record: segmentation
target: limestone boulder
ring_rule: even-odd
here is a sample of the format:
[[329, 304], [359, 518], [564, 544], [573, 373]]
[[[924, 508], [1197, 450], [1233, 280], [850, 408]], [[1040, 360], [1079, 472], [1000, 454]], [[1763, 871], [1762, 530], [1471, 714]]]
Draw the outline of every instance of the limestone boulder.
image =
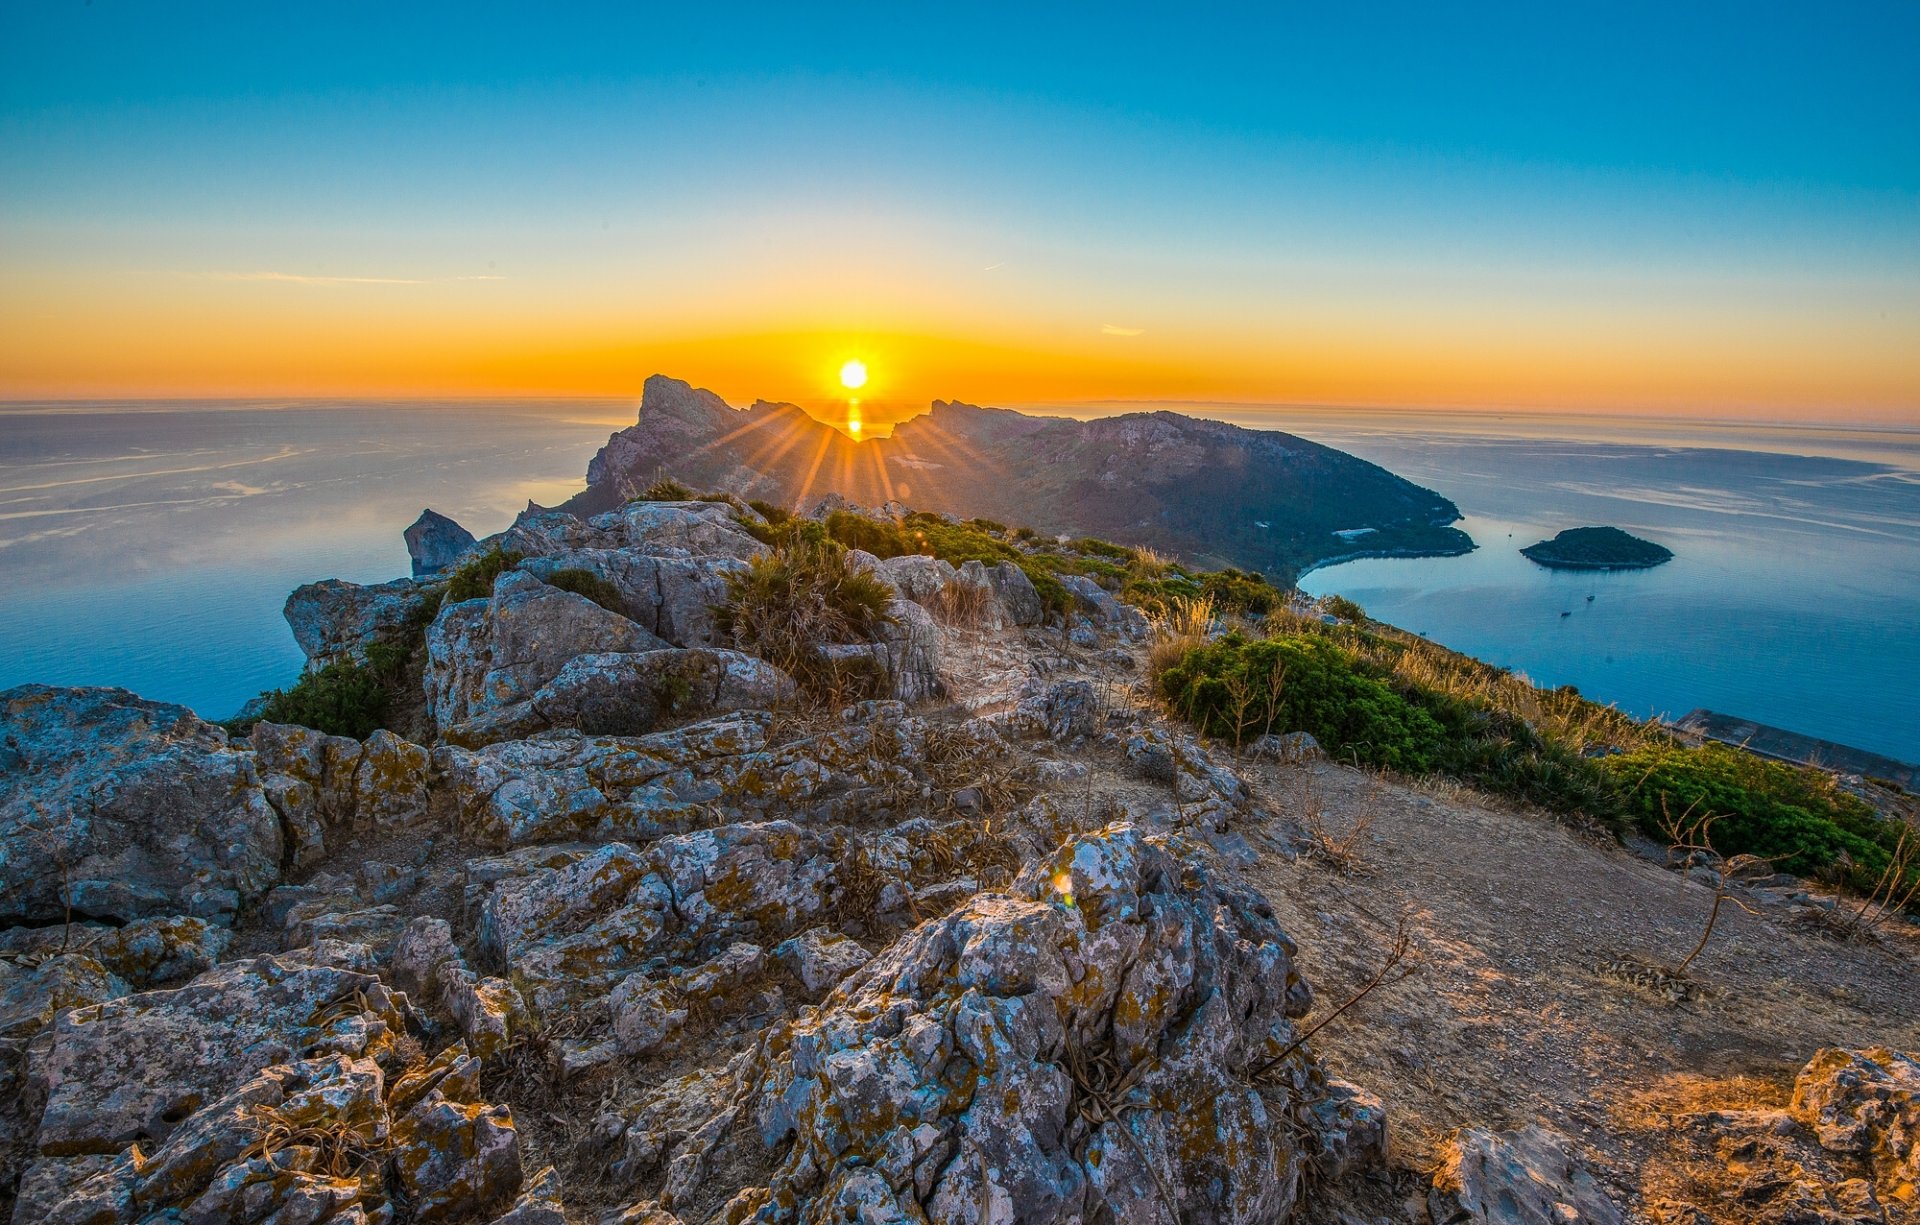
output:
[[986, 569], [986, 576], [1006, 619], [1013, 625], [1022, 626], [1041, 625], [1045, 618], [1045, 605], [1036, 588], [1023, 570], [1012, 561], [1004, 561]]
[[199, 974], [215, 965], [234, 938], [231, 929], [203, 919], [183, 915], [136, 920], [118, 925], [80, 923], [38, 927], [18, 927], [0, 930], [0, 953], [19, 966], [29, 968], [70, 954], [87, 959], [136, 990], [145, 990]]
[[74, 917], [120, 922], [152, 916], [230, 917], [241, 904], [270, 888], [279, 879], [283, 840], [280, 820], [262, 790], [252, 754], [234, 748], [223, 731], [183, 707], [147, 701], [123, 690], [28, 685], [0, 693], [0, 923], [46, 923]]
[[829, 910], [870, 885], [875, 876], [904, 876], [909, 868], [903, 847], [861, 843], [844, 828], [818, 829], [778, 821], [732, 825], [664, 838], [642, 848], [614, 841], [569, 864], [497, 882], [480, 912], [482, 954], [529, 988], [528, 1002], [539, 1015], [555, 1015], [605, 998], [615, 985], [656, 958], [699, 962], [704, 951], [743, 941], [760, 944], [815, 925]]
[[779, 944], [773, 951], [775, 958], [797, 978], [810, 995], [816, 995], [831, 988], [872, 959], [873, 954], [857, 942], [837, 932], [823, 927], [810, 929]]
[[578, 517], [563, 511], [537, 511], [531, 508], [522, 513], [506, 531], [482, 545], [497, 545], [503, 552], [517, 553], [525, 557], [542, 557], [583, 549], [608, 548], [614, 543], [609, 536]]
[[1883, 1047], [1856, 1051], [1830, 1047], [1817, 1053], [1797, 1076], [1789, 1110], [1811, 1130], [1824, 1149], [1865, 1159], [1883, 1198], [1911, 1204], [1920, 1193], [1920, 1056]]
[[1016, 728], [1028, 734], [1069, 742], [1092, 735], [1098, 724], [1099, 705], [1093, 684], [1081, 678], [1045, 684], [1033, 683], [1023, 692], [1013, 712], [1011, 721]]
[[398, 642], [406, 639], [425, 618], [445, 585], [401, 579], [378, 585], [361, 585], [334, 578], [297, 587], [287, 598], [283, 612], [295, 640], [307, 658], [308, 670], [313, 671], [342, 660], [365, 662], [367, 648], [377, 642]]
[[916, 789], [926, 729], [897, 702], [875, 702], [851, 706], [819, 732], [770, 749], [766, 743], [771, 714], [749, 710], [639, 737], [593, 737], [558, 733], [471, 749], [452, 745], [436, 751], [435, 760], [457, 805], [461, 831], [481, 845], [498, 848], [585, 838], [643, 840], [710, 825], [717, 820], [748, 821], [778, 816], [820, 820], [870, 807], [874, 794]]
[[766, 547], [740, 525], [742, 514], [755, 515], [722, 501], [696, 501], [678, 502], [634, 501], [616, 510], [592, 517], [589, 524], [615, 541], [615, 547], [659, 557], [728, 558], [744, 561], [764, 552]]
[[659, 556], [627, 548], [592, 548], [528, 558], [518, 567], [544, 579], [561, 570], [582, 569], [601, 577], [621, 594], [621, 613], [672, 645], [688, 648], [718, 643], [713, 608], [726, 600], [728, 576], [745, 570], [746, 563], [728, 554], [714, 557]]
[[428, 819], [430, 759], [427, 750], [381, 728], [362, 742], [297, 726], [262, 722], [255, 725], [249, 737], [266, 797], [284, 822], [295, 866], [315, 862], [325, 854], [328, 833], [386, 833], [420, 825]]
[[[160, 1220], [363, 1220], [389, 1212], [377, 1164], [346, 1172], [323, 1168], [316, 1148], [298, 1143], [299, 1134], [327, 1134], [369, 1153], [383, 1150], [390, 1139], [382, 1069], [374, 1059], [337, 1054], [269, 1066], [193, 1106], [168, 1134], [113, 1153], [39, 1160], [23, 1180], [15, 1220], [108, 1223]], [[285, 1143], [262, 1142], [270, 1126], [284, 1128]]]
[[506, 571], [499, 576], [490, 597], [443, 607], [427, 633], [427, 662], [424, 679], [428, 708], [437, 726], [447, 729], [487, 712], [525, 700], [558, 675], [574, 656], [598, 652], [639, 652], [664, 648], [669, 644], [630, 619], [581, 596], [554, 587], [523, 571]]
[[794, 696], [794, 680], [773, 665], [740, 652], [711, 648], [692, 648], [629, 653], [595, 653], [576, 656], [565, 664], [559, 674], [524, 701], [491, 710], [443, 732], [450, 743], [474, 746], [509, 739], [522, 739], [548, 729], [569, 728], [592, 735], [638, 735], [651, 731], [660, 721], [748, 709], [766, 709]]
[[395, 1114], [391, 1140], [396, 1180], [410, 1207], [412, 1220], [424, 1223], [470, 1221], [488, 1209], [506, 1208], [523, 1184], [519, 1137], [509, 1107], [487, 1103], [480, 1098], [480, 1064], [458, 1043], [420, 1072], [394, 1086], [391, 1103]]
[[912, 600], [896, 598], [887, 603], [887, 620], [877, 629], [874, 643], [823, 644], [820, 651], [826, 659], [842, 664], [858, 662], [874, 671], [882, 680], [883, 692], [896, 701], [915, 703], [945, 694], [946, 686], [941, 674], [943, 660], [939, 628], [928, 610]]
[[413, 574], [416, 578], [440, 572], [455, 565], [466, 552], [475, 546], [477, 538], [455, 521], [430, 509], [423, 509], [419, 518], [404, 531], [403, 536], [410, 557]]
[[400, 1000], [367, 969], [367, 949], [329, 944], [295, 953], [228, 962], [178, 988], [130, 995], [62, 1013], [53, 1024], [49, 1046], [29, 1063], [29, 1074], [47, 1093], [33, 1147], [48, 1158], [119, 1151], [131, 1144], [164, 1141], [179, 1123], [202, 1105], [236, 1088], [265, 1066], [323, 1054], [380, 1055], [404, 1031]]
[[924, 605], [938, 598], [958, 575], [955, 569], [949, 562], [929, 556], [908, 554], [880, 560], [875, 565], [875, 572], [893, 587], [900, 597]]
[[842, 983], [822, 1005], [770, 1034], [756, 1116], [765, 1144], [787, 1147], [770, 1186], [734, 1202], [741, 1218], [796, 1221], [794, 1205], [810, 1204], [857, 1219], [922, 1219], [940, 1223], [1200, 1220], [1253, 1223], [1285, 1220], [1298, 1200], [1304, 1171], [1320, 1145], [1298, 1140], [1290, 1108], [1325, 1096], [1324, 1082], [1304, 1049], [1289, 1050], [1311, 997], [1292, 964], [1293, 947], [1259, 899], [1218, 885], [1130, 827], [1118, 826], [1074, 840], [1021, 876], [1007, 896], [979, 895], [942, 919], [924, 923]]
[[1475, 1128], [1464, 1129], [1445, 1147], [1429, 1198], [1430, 1213], [1435, 1221], [1470, 1221], [1487, 1225], [1622, 1225], [1626, 1218], [1573, 1153], [1571, 1142], [1563, 1135], [1537, 1124], [1502, 1134]]

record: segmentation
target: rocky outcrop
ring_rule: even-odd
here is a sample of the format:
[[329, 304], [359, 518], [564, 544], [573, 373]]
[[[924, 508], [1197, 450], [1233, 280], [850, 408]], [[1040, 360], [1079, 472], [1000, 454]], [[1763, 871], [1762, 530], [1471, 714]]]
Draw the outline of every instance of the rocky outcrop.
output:
[[463, 1221], [490, 1207], [505, 1208], [523, 1185], [519, 1144], [510, 1109], [481, 1099], [479, 1062], [458, 1042], [430, 1062], [406, 1064], [398, 1057], [405, 1002], [376, 980], [329, 962], [354, 959], [353, 949], [336, 947], [306, 959], [257, 959], [225, 967], [182, 990], [126, 999], [65, 1014], [42, 1069], [49, 1097], [35, 1143], [37, 1159], [21, 1180], [15, 1220], [128, 1223], [151, 1220], [389, 1220], [398, 1197], [417, 1221]]
[[430, 509], [424, 509], [419, 517], [403, 534], [410, 558], [413, 575], [417, 578], [439, 572], [455, 565], [466, 552], [476, 544], [476, 538], [455, 521]]
[[280, 820], [263, 792], [252, 753], [235, 750], [222, 730], [182, 707], [146, 701], [122, 690], [57, 688], [30, 684], [0, 695], [0, 922], [45, 923], [73, 916], [118, 922], [159, 915], [227, 917], [278, 880], [284, 846]]
[[382, 833], [423, 823], [428, 813], [429, 752], [383, 729], [373, 733], [365, 742], [327, 735], [306, 728], [262, 722], [255, 725], [250, 738], [265, 795], [284, 823], [292, 865], [304, 866], [318, 861], [326, 852], [328, 832]]
[[1284, 1220], [1296, 1202], [1308, 1156], [1276, 1121], [1311, 1093], [1316, 1071], [1291, 1045], [1311, 997], [1291, 962], [1292, 946], [1257, 899], [1215, 887], [1151, 840], [1122, 826], [1074, 840], [1024, 874], [1007, 897], [983, 896], [909, 934], [843, 984], [823, 1005], [769, 1035], [756, 1118], [766, 1145], [792, 1144], [767, 1190], [744, 1192], [732, 1219], [797, 1221], [799, 1203], [862, 1219], [1070, 1221], [1196, 1219], [1253, 1223]]
[[525, 572], [509, 571], [500, 575], [489, 598], [444, 606], [427, 632], [426, 692], [428, 711], [437, 726], [448, 729], [485, 713], [529, 699], [578, 655], [599, 652], [638, 652], [665, 648], [669, 644], [629, 619], [582, 596], [556, 588]]
[[795, 682], [779, 669], [759, 659], [731, 650], [697, 648], [586, 654], [569, 659], [557, 675], [524, 700], [489, 711], [442, 732], [448, 743], [474, 746], [530, 736], [549, 729], [568, 728], [592, 735], [638, 735], [671, 718], [694, 718], [718, 712], [770, 708], [794, 697]]
[[449, 747], [436, 751], [436, 762], [457, 805], [462, 832], [482, 846], [504, 847], [591, 837], [600, 839], [657, 837], [722, 820], [753, 820], [773, 816], [827, 817], [874, 794], [914, 783], [910, 767], [917, 751], [917, 726], [896, 703], [869, 703], [851, 708], [823, 730], [770, 748], [766, 740], [772, 717], [763, 711], [721, 716], [671, 731], [631, 738], [560, 735], [500, 743], [477, 750]]
[[[1017, 566], [856, 557], [899, 591], [875, 643], [817, 643], [823, 653], [869, 668], [895, 697], [821, 710], [795, 700], [794, 681], [765, 661], [713, 644], [713, 605], [759, 549], [753, 512], [735, 504], [637, 502], [591, 518], [531, 511], [488, 545], [516, 553], [485, 597], [446, 605], [423, 627], [438, 586], [315, 584], [297, 599], [315, 663], [425, 633], [426, 742], [379, 731], [362, 741], [264, 721], [243, 742], [183, 711], [115, 691], [26, 688], [0, 695], [0, 864], [0, 1155], [0, 1214], [31, 1221], [488, 1221], [551, 1225], [611, 1206], [607, 1220], [1211, 1220], [1284, 1220], [1304, 1183], [1377, 1163], [1385, 1143], [1379, 1102], [1326, 1077], [1298, 1037], [1309, 994], [1270, 910], [1213, 868], [1203, 843], [1250, 806], [1228, 762], [1147, 716], [1109, 714], [1110, 693], [1040, 620], [1040, 599]], [[989, 683], [965, 677], [967, 706], [914, 709], [984, 658], [997, 661]], [[1080, 626], [1123, 655], [1124, 611]]]
[[1571, 1141], [1550, 1129], [1536, 1125], [1512, 1132], [1496, 1133], [1474, 1128], [1463, 1129], [1447, 1145], [1429, 1197], [1429, 1212], [1435, 1222], [1474, 1222], [1478, 1225], [1621, 1225], [1626, 1220], [1619, 1208], [1608, 1199], [1584, 1165], [1573, 1155]]
[[444, 584], [429, 584], [406, 579], [368, 586], [333, 579], [302, 585], [289, 595], [283, 612], [295, 640], [306, 657], [309, 671], [341, 660], [365, 662], [367, 648], [381, 642], [403, 643], [426, 620], [438, 599]]

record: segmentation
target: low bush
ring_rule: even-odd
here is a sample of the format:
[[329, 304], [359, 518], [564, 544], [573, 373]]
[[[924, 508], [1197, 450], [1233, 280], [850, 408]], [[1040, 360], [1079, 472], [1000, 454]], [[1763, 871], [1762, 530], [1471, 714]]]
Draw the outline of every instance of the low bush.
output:
[[497, 576], [524, 560], [524, 554], [517, 551], [505, 550], [495, 545], [487, 551], [465, 561], [450, 574], [443, 601], [451, 603], [490, 596]]
[[[831, 660], [820, 649], [827, 645], [875, 641], [888, 616], [891, 589], [876, 576], [850, 565], [844, 545], [811, 532], [791, 531], [768, 552], [751, 560], [745, 570], [728, 575], [728, 599], [716, 609], [717, 626], [735, 645], [781, 667], [812, 693], [845, 698], [872, 696], [882, 679], [869, 664]], [[802, 519], [791, 523], [819, 527]]]
[[792, 512], [787, 508], [767, 501], [756, 499], [749, 499], [747, 505], [758, 513], [771, 525], [777, 525], [785, 522], [792, 518]]
[[305, 675], [291, 688], [270, 693], [258, 721], [299, 725], [329, 734], [361, 739], [386, 726], [395, 702], [396, 691], [406, 678], [409, 653], [404, 646], [380, 643], [368, 647], [366, 663], [342, 659]]
[[1321, 602], [1326, 611], [1342, 621], [1354, 624], [1364, 624], [1367, 619], [1363, 608], [1355, 602], [1343, 596], [1333, 594], [1323, 598]]
[[1442, 749], [1443, 729], [1431, 715], [1362, 670], [1353, 656], [1328, 640], [1298, 635], [1252, 640], [1231, 633], [1219, 641], [1195, 647], [1161, 673], [1158, 691], [1174, 710], [1208, 732], [1241, 744], [1266, 732], [1308, 731], [1331, 752], [1357, 761], [1410, 772], [1433, 770]]
[[1158, 691], [1173, 709], [1208, 732], [1240, 743], [1265, 732], [1308, 731], [1337, 759], [1413, 773], [1442, 772], [1488, 791], [1547, 808], [1613, 822], [1619, 810], [1617, 786], [1602, 766], [1565, 743], [1548, 738], [1515, 712], [1444, 689], [1411, 683], [1392, 667], [1330, 637], [1304, 629], [1253, 641], [1234, 634], [1210, 644], [1191, 647], [1175, 661], [1159, 664]]
[[1621, 787], [1630, 816], [1645, 832], [1658, 833], [1665, 818], [1691, 814], [1693, 818], [1716, 817], [1711, 827], [1712, 848], [1721, 855], [1751, 854], [1768, 859], [1780, 870], [1805, 875], [1825, 872], [1859, 890], [1871, 890], [1895, 852], [1903, 824], [1880, 818], [1869, 804], [1838, 787], [1825, 772], [1769, 760], [1733, 747], [1710, 743], [1696, 748], [1660, 744], [1604, 759], [1604, 766]]
[[625, 615], [625, 605], [620, 590], [610, 581], [591, 570], [570, 567], [556, 570], [546, 577], [546, 582], [553, 587], [583, 596], [607, 610]]
[[646, 502], [653, 501], [680, 502], [694, 500], [694, 492], [680, 482], [660, 475], [645, 491], [628, 500], [632, 502]]

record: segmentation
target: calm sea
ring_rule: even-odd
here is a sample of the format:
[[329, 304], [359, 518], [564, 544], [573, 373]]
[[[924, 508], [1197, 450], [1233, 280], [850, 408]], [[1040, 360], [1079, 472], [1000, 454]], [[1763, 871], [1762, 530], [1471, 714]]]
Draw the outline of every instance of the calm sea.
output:
[[[1291, 431], [1359, 454], [1455, 500], [1480, 550], [1462, 558], [1354, 561], [1310, 573], [1303, 587], [1355, 597], [1374, 615], [1550, 684], [1569, 684], [1639, 714], [1679, 714], [1701, 705], [1911, 760], [1920, 759], [1920, 432], [1745, 427], [1623, 419], [1202, 408], [1196, 413]], [[119, 685], [224, 718], [257, 692], [295, 679], [302, 661], [279, 612], [291, 587], [323, 576], [375, 582], [407, 573], [401, 530], [428, 505], [483, 535], [502, 528], [529, 499], [551, 505], [579, 488], [587, 459], [634, 411], [631, 400], [471, 404], [279, 403], [12, 405], [0, 410], [0, 688], [27, 681]], [[1652, 571], [1592, 576], [1546, 571], [1520, 557], [1518, 547], [1580, 524], [1612, 524], [1672, 547], [1677, 560]]]

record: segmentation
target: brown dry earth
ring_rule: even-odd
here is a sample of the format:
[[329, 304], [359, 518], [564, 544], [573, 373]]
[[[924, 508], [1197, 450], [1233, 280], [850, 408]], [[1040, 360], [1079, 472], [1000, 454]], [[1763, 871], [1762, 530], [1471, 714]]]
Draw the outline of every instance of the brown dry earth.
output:
[[[1445, 1135], [1461, 1126], [1504, 1128], [1540, 1121], [1572, 1137], [1603, 1184], [1635, 1215], [1671, 1197], [1712, 1209], [1726, 1191], [1723, 1165], [1674, 1123], [1684, 1111], [1783, 1106], [1795, 1073], [1821, 1046], [1920, 1048], [1920, 929], [1897, 923], [1880, 942], [1842, 942], [1793, 923], [1777, 908], [1752, 915], [1729, 903], [1689, 975], [1706, 997], [1679, 1002], [1600, 970], [1623, 956], [1670, 967], [1696, 945], [1713, 900], [1710, 887], [1545, 816], [1515, 811], [1462, 790], [1437, 794], [1320, 760], [1303, 766], [1242, 762], [1242, 771], [1276, 815], [1273, 827], [1250, 835], [1261, 857], [1248, 873], [1296, 940], [1322, 1016], [1374, 975], [1404, 915], [1413, 944], [1413, 976], [1378, 991], [1314, 1038], [1314, 1047], [1336, 1072], [1380, 1094], [1388, 1104], [1397, 1166], [1429, 1168]], [[1360, 865], [1349, 873], [1281, 848], [1312, 807], [1334, 839], [1354, 838]]]

